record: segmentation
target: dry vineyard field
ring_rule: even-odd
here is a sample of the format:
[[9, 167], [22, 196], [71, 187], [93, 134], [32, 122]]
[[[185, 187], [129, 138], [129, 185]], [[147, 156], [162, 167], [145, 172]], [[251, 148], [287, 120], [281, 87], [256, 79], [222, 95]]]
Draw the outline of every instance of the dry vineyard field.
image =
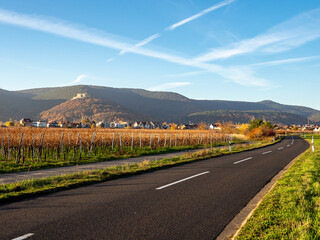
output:
[[138, 129], [71, 129], [49, 128], [2, 128], [0, 131], [0, 173], [10, 172], [20, 166], [21, 171], [29, 167], [29, 170], [57, 166], [62, 166], [93, 162], [102, 161], [126, 157], [132, 157], [195, 148], [220, 146], [228, 143], [232, 139], [232, 135], [206, 130], [160, 130]]

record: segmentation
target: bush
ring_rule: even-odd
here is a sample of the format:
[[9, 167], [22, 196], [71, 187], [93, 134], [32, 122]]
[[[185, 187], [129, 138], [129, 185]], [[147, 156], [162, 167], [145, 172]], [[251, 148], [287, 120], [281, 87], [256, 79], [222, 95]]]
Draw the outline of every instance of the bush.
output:
[[14, 122], [12, 121], [7, 121], [6, 124], [7, 127], [11, 127], [14, 126]]
[[266, 122], [260, 119], [254, 120], [256, 119], [254, 119], [249, 122], [248, 133], [247, 132], [248, 137], [253, 139], [256, 138], [260, 138], [274, 136], [275, 134], [274, 130], [274, 125], [270, 122], [268, 121]]

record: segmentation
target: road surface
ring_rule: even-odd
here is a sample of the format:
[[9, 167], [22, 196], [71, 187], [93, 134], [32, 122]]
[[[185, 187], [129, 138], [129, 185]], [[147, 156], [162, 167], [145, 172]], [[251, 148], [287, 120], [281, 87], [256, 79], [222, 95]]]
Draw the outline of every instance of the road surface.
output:
[[201, 161], [137, 176], [129, 177], [43, 196], [10, 204], [0, 205], [0, 239], [116, 239], [215, 239], [224, 228], [234, 217], [275, 175], [297, 156], [310, 146], [307, 142], [298, 137], [287, 137], [281, 142], [272, 146], [254, 150]]

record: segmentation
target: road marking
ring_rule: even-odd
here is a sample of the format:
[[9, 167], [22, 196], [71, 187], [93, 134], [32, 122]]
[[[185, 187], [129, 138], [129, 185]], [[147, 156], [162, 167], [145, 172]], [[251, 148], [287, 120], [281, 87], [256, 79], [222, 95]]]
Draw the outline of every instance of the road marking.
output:
[[238, 161], [237, 161], [232, 164], [237, 164], [251, 159], [253, 158], [251, 157]]
[[266, 151], [268, 152], [264, 152], [261, 154], [267, 154], [273, 152], [271, 151]]
[[13, 240], [21, 240], [25, 239], [34, 235], [34, 233], [29, 233], [27, 234], [26, 234], [22, 236], [12, 239]]
[[190, 179], [206, 174], [207, 174], [210, 172], [208, 171], [201, 173], [188, 177], [172, 183], [156, 188], [156, 190], [160, 190], [173, 185], [177, 184]]
[[278, 148], [278, 150], [280, 150], [284, 148], [285, 147], [282, 147]]
[[290, 147], [290, 143], [289, 145], [286, 146], [289, 147]]

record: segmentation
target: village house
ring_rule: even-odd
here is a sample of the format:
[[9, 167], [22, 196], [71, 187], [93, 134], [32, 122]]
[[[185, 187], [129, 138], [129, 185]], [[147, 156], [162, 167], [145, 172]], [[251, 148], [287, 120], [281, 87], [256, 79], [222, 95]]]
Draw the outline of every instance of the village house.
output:
[[318, 126], [312, 131], [319, 133], [320, 133], [320, 127]]
[[150, 123], [150, 128], [155, 129], [161, 129], [162, 127], [162, 123], [160, 122], [150, 122], [149, 125]]
[[96, 126], [97, 127], [102, 128], [106, 128], [108, 125], [108, 123], [106, 122], [101, 121], [97, 123]]
[[110, 128], [117, 128], [118, 124], [117, 122], [111, 122], [109, 125]]
[[44, 128], [47, 127], [47, 122], [43, 121], [39, 120], [41, 121], [33, 122], [32, 123], [32, 127]]
[[166, 123], [163, 123], [162, 126], [163, 129], [169, 129], [170, 127], [170, 125]]
[[143, 122], [134, 122], [133, 127], [134, 128], [140, 129], [144, 128], [144, 126]]
[[30, 128], [32, 125], [32, 120], [28, 118], [22, 118], [20, 121], [20, 125], [25, 127], [29, 126]]
[[209, 125], [208, 129], [211, 130], [221, 130], [221, 127], [217, 124], [209, 124]]
[[186, 124], [185, 126], [187, 127], [184, 129], [197, 129], [198, 127], [198, 125], [196, 124]]
[[306, 125], [308, 126], [304, 126], [302, 130], [303, 131], [314, 131], [315, 127], [314, 126]]
[[83, 123], [79, 122], [73, 122], [72, 124], [71, 122], [72, 128], [83, 128], [84, 127]]
[[72, 128], [72, 124], [68, 121], [61, 121], [59, 124], [60, 127], [63, 128]]
[[59, 124], [55, 121], [50, 121], [49, 123], [48, 121], [47, 127], [51, 128], [55, 128], [59, 127]]

